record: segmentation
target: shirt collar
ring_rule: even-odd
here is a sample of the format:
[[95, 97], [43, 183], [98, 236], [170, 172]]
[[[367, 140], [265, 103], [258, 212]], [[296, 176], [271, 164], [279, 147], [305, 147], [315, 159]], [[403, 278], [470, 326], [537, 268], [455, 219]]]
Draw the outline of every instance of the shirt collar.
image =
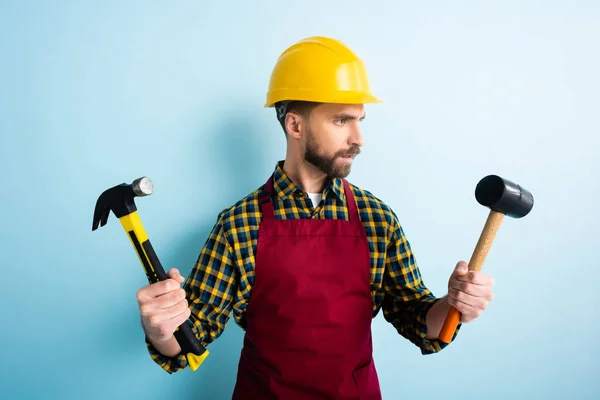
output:
[[[283, 171], [284, 160], [282, 160], [277, 162], [275, 168], [273, 176], [273, 186], [275, 195], [283, 199], [294, 197], [303, 193], [302, 189], [292, 181], [290, 177]], [[339, 178], [328, 178], [328, 182], [323, 192], [323, 198], [327, 198], [331, 192], [341, 200], [344, 200], [344, 189], [342, 180]]]

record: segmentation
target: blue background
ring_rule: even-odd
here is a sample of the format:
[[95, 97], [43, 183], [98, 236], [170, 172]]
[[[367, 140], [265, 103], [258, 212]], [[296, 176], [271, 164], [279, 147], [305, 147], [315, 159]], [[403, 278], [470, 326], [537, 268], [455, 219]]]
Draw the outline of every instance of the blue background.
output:
[[495, 172], [530, 189], [537, 203], [526, 219], [504, 221], [483, 269], [496, 280], [495, 299], [481, 318], [465, 326], [455, 342], [439, 354], [424, 356], [379, 316], [373, 323], [375, 355], [384, 398], [473, 399], [583, 399], [600, 397], [598, 258], [600, 171], [600, 76], [600, 5], [593, 1], [397, 2], [292, 2], [2, 1], [0, 8], [0, 243], [1, 248], [0, 397], [6, 399], [226, 399], [233, 388], [243, 332], [231, 321], [201, 369], [168, 375], [151, 361], [144, 344], [134, 293], [147, 282], [138, 260], [114, 214], [103, 229], [91, 232], [93, 206], [102, 190], [146, 174], [153, 180], [156, 193], [137, 202], [145, 226], [164, 265], [189, 273], [219, 212], [263, 183], [285, 153], [285, 141], [272, 109], [263, 109], [269, 75], [280, 52], [297, 40], [314, 35], [332, 36], [346, 43], [365, 60], [374, 93], [386, 102], [368, 107], [363, 131], [367, 142], [348, 179], [385, 200], [398, 214], [428, 287], [437, 295], [444, 296], [448, 278], [457, 261], [469, 259], [488, 212], [474, 198], [474, 186], [483, 176]]

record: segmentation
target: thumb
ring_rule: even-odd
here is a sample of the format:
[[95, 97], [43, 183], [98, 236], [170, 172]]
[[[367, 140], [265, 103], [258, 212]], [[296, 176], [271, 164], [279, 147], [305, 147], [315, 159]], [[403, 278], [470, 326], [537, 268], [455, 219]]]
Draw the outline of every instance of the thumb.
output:
[[167, 274], [169, 277], [170, 278], [175, 280], [181, 283], [185, 280], [184, 279], [180, 274], [178, 270], [174, 268], [173, 268], [169, 270]]
[[467, 274], [468, 272], [468, 266], [466, 262], [465, 261], [461, 261], [457, 263], [454, 273], [459, 276], [463, 276]]

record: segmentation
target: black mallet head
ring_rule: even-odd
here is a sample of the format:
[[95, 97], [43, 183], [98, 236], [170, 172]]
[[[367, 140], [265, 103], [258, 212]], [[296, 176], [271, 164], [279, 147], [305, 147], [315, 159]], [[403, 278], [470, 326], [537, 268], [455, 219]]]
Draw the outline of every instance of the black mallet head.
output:
[[532, 194], [520, 186], [508, 180], [502, 178], [496, 175], [489, 175], [480, 180], [476, 188], [475, 193], [476, 199], [480, 204], [505, 215], [514, 218], [521, 218], [527, 215], [532, 209], [534, 202]]

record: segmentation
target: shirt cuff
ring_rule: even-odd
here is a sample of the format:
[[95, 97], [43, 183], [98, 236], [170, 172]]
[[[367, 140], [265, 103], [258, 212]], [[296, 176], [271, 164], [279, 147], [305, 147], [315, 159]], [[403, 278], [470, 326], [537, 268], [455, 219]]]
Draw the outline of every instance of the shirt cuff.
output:
[[160, 353], [152, 344], [148, 338], [145, 334], [145, 340], [148, 351], [153, 361], [158, 364], [161, 368], [170, 374], [186, 368], [188, 364], [185, 355], [181, 354], [175, 357], [168, 357]]
[[435, 303], [442, 299], [436, 298], [424, 300], [421, 304], [422, 305], [417, 312], [416, 319], [416, 332], [419, 339], [418, 347], [420, 348], [423, 355], [433, 354], [439, 352], [453, 342], [457, 336], [462, 323], [458, 324], [450, 343], [446, 343], [438, 339], [427, 339], [427, 330], [426, 319], [428, 311]]

